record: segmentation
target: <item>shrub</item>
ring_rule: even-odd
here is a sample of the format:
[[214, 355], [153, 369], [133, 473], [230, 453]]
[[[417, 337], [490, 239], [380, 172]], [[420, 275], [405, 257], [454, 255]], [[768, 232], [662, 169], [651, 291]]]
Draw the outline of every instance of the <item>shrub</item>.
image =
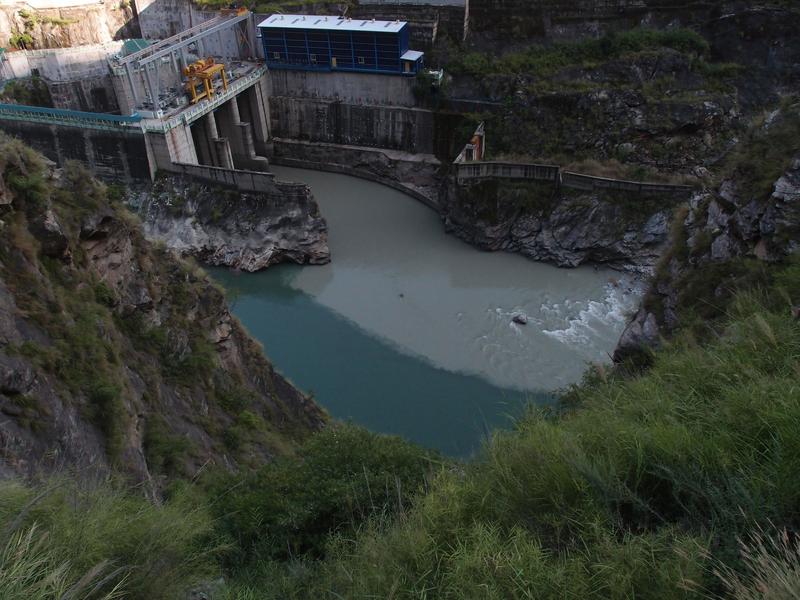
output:
[[218, 498], [213, 508], [220, 520], [221, 532], [235, 540], [236, 550], [229, 558], [229, 564], [236, 567], [257, 559], [285, 559], [299, 555], [322, 556], [329, 532], [350, 529], [370, 515], [396, 512], [403, 509], [424, 480], [433, 456], [428, 452], [398, 438], [377, 435], [352, 425], [337, 425], [312, 436], [301, 448], [296, 457], [281, 459], [248, 476], [219, 476], [211, 482], [211, 497]]
[[187, 438], [172, 432], [168, 424], [161, 415], [156, 414], [147, 418], [143, 440], [143, 447], [148, 467], [151, 473], [158, 474], [164, 474], [174, 476], [183, 474], [183, 467], [182, 462], [191, 445]]

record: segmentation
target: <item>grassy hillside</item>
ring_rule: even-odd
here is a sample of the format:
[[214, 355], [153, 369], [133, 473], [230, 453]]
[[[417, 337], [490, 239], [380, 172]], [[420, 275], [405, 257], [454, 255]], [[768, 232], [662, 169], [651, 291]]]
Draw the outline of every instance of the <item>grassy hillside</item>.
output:
[[[768, 268], [760, 285], [739, 292], [704, 340], [683, 332], [656, 354], [651, 370], [629, 379], [597, 369], [564, 395], [563, 409], [555, 413], [530, 413], [510, 432], [496, 432], [478, 457], [467, 463], [444, 461], [402, 441], [369, 434], [355, 427], [335, 427], [314, 436], [294, 455], [246, 476], [212, 473], [195, 484], [177, 484], [159, 507], [103, 484], [88, 493], [60, 487], [31, 503], [38, 490], [5, 483], [2, 520], [15, 532], [6, 544], [32, 544], [47, 531], [51, 541], [35, 554], [43, 559], [39, 579], [60, 565], [65, 549], [87, 538], [89, 550], [66, 569], [74, 581], [98, 563], [105, 569], [121, 567], [127, 578], [110, 578], [102, 590], [119, 581], [129, 598], [166, 598], [177, 587], [211, 581], [225, 572], [212, 597], [241, 600], [272, 598], [645, 598], [795, 598], [800, 589], [795, 531], [800, 527], [800, 389], [797, 385], [800, 354], [800, 324], [790, 309], [800, 301], [800, 261]], [[6, 552], [0, 578], [15, 562], [28, 560], [28, 553]], [[3, 597], [14, 598], [56, 597], [31, 595], [30, 588]], [[156, 536], [145, 533], [163, 526]]]
[[157, 489], [162, 479], [191, 476], [208, 464], [257, 466], [275, 456], [292, 451], [299, 441], [325, 421], [321, 410], [272, 369], [260, 348], [229, 313], [223, 292], [194, 264], [179, 260], [164, 248], [146, 242], [137, 219], [120, 204], [117, 191], [94, 180], [77, 163], [55, 171], [40, 156], [17, 141], [0, 136], [0, 403], [1, 475], [33, 475], [70, 467], [91, 473], [120, 472], [151, 489]]
[[[520, 421], [515, 432], [497, 432], [481, 456], [471, 463], [441, 469], [411, 509], [394, 520], [376, 519], [363, 523], [357, 535], [332, 535], [326, 560], [289, 563], [261, 562], [262, 579], [238, 589], [235, 598], [374, 598], [700, 598], [726, 591], [726, 566], [747, 577], [747, 558], [739, 544], [760, 531], [779, 542], [784, 528], [793, 536], [800, 524], [800, 486], [793, 475], [800, 469], [800, 389], [797, 385], [800, 350], [800, 323], [791, 315], [791, 303], [800, 301], [800, 264], [794, 263], [771, 271], [769, 287], [740, 292], [713, 336], [701, 341], [682, 334], [656, 356], [652, 369], [639, 377], [622, 380], [598, 370], [566, 395], [570, 407], [557, 415], [534, 413]], [[792, 550], [791, 595], [780, 595], [779, 573], [766, 580], [766, 597], [789, 598], [800, 591], [799, 555]]]

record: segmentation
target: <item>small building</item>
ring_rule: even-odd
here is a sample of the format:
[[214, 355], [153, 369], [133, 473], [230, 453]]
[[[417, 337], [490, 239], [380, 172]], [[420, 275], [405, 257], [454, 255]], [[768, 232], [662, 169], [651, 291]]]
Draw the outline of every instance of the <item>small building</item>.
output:
[[259, 26], [266, 62], [270, 69], [291, 69], [325, 71], [343, 71], [406, 75], [415, 75], [422, 69], [424, 62], [424, 53], [409, 49], [409, 34], [408, 23], [401, 21], [382, 21], [344, 18], [335, 16], [289, 15], [275, 14], [263, 21]]

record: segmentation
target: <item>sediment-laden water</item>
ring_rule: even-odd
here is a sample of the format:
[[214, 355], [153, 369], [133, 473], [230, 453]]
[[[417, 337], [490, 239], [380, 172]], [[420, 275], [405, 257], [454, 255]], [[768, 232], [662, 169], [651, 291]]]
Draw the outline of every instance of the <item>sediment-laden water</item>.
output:
[[[328, 224], [332, 263], [325, 266], [278, 265], [258, 274], [238, 274], [216, 268], [211, 273], [231, 291], [234, 312], [264, 346], [267, 354], [279, 370], [308, 392], [335, 417], [349, 419], [378, 431], [396, 433], [451, 454], [465, 455], [474, 450], [487, 430], [508, 424], [527, 402], [548, 402], [553, 391], [579, 379], [588, 362], [606, 361], [640, 293], [635, 281], [616, 272], [591, 268], [561, 269], [505, 253], [484, 253], [444, 233], [440, 219], [427, 207], [393, 189], [347, 176], [277, 167], [278, 177], [310, 183]], [[526, 315], [527, 325], [514, 323], [513, 315]]]

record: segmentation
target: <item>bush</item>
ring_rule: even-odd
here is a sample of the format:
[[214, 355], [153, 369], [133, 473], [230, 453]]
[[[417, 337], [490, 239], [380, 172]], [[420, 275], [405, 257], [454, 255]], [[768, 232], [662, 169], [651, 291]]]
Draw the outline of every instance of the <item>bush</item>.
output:
[[405, 507], [424, 480], [433, 456], [428, 452], [398, 438], [377, 435], [352, 425], [337, 425], [312, 436], [301, 448], [297, 457], [281, 459], [248, 476], [219, 476], [210, 482], [210, 497], [217, 498], [212, 508], [220, 520], [220, 532], [234, 540], [236, 549], [227, 561], [233, 568], [258, 559], [285, 559], [302, 555], [322, 557], [328, 533], [339, 530], [350, 530], [370, 515], [395, 513]]
[[686, 29], [661, 30], [641, 29], [634, 29], [628, 31], [608, 34], [597, 40], [587, 40], [553, 45], [549, 47], [533, 46], [521, 51], [508, 53], [499, 57], [492, 57], [482, 52], [471, 52], [460, 55], [446, 66], [451, 72], [481, 76], [496, 74], [525, 74], [546, 77], [565, 67], [586, 65], [596, 61], [608, 60], [632, 53], [661, 48], [668, 48], [695, 56], [702, 56], [708, 53], [709, 46], [703, 37], [694, 31]]

